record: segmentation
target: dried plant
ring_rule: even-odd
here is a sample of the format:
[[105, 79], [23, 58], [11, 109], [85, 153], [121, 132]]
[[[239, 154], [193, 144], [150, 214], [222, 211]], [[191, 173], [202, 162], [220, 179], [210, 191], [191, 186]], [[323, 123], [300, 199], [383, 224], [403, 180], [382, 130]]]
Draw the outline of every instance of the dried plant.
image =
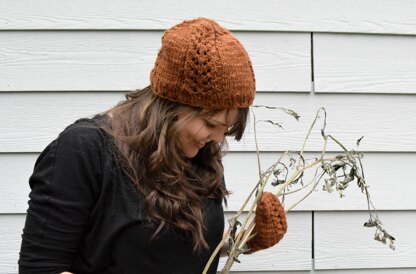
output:
[[[277, 188], [275, 195], [280, 196], [283, 203], [286, 196], [297, 192], [306, 191], [305, 195], [292, 205], [287, 207], [284, 211], [288, 212], [292, 210], [314, 192], [322, 185], [322, 190], [331, 193], [336, 191], [341, 198], [345, 196], [344, 191], [354, 181], [366, 198], [369, 219], [363, 226], [375, 228], [375, 240], [388, 244], [391, 249], [395, 250], [395, 238], [385, 230], [374, 206], [371, 200], [364, 174], [362, 162], [363, 155], [358, 148], [363, 137], [357, 140], [357, 149], [349, 150], [339, 141], [330, 134], [325, 133], [326, 123], [326, 112], [325, 108], [319, 108], [306, 136], [300, 151], [286, 151], [280, 155], [277, 161], [264, 171], [261, 167], [260, 154], [258, 146], [256, 126], [257, 122], [265, 122], [283, 129], [282, 124], [271, 120], [257, 120], [252, 108], [252, 114], [254, 118], [254, 133], [259, 174], [259, 180], [235, 216], [229, 220], [229, 227], [222, 240], [214, 251], [203, 272], [206, 273], [213, 260], [220, 250], [224, 243], [228, 242], [228, 258], [221, 273], [229, 273], [234, 262], [239, 262], [238, 257], [250, 250], [246, 244], [253, 236], [253, 230], [255, 226], [254, 217], [256, 205], [262, 194], [265, 187], [269, 184]], [[323, 125], [320, 131], [323, 139], [323, 146], [320, 156], [308, 161], [304, 157], [304, 150], [311, 133], [316, 123], [321, 117], [323, 121]], [[334, 157], [326, 157], [326, 149], [329, 141], [333, 142], [343, 151]], [[278, 109], [283, 111], [298, 120], [300, 116], [295, 112], [289, 109], [259, 105], [254, 106], [254, 108]], [[243, 220], [238, 221], [254, 194], [254, 199], [251, 203]], [[313, 174], [312, 179], [305, 183], [304, 178], [305, 171]], [[289, 162], [285, 165], [284, 159]]]

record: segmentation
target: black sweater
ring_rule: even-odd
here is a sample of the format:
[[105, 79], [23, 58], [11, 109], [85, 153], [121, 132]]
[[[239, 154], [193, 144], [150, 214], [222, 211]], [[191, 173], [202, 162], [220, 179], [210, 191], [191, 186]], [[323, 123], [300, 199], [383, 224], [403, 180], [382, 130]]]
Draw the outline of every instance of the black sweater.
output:
[[[92, 119], [80, 119], [68, 127], [40, 154], [29, 182], [31, 188], [29, 206], [22, 238], [19, 266], [19, 273], [60, 273], [67, 270], [76, 273], [182, 273], [201, 273], [210, 255], [222, 238], [224, 223], [223, 209], [221, 201], [207, 200], [204, 215], [204, 221], [207, 230], [206, 238], [211, 250], [205, 250], [199, 253], [193, 253], [193, 243], [190, 236], [173, 228], [163, 230], [154, 240], [150, 241], [156, 226], [146, 221], [142, 207], [142, 199], [120, 167], [115, 158], [114, 145], [109, 136], [102, 130], [96, 127], [96, 119], [105, 119], [106, 116], [97, 116]], [[218, 264], [218, 255], [209, 272], [215, 274]]]

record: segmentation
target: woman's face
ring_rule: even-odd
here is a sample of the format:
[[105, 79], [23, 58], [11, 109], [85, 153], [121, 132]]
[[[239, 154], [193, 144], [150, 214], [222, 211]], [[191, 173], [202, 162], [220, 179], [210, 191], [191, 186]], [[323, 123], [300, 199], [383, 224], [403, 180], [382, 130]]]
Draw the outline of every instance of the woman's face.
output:
[[[186, 121], [180, 131], [179, 136], [179, 145], [186, 157], [191, 158], [195, 157], [200, 149], [204, 147], [208, 143], [212, 141], [217, 143], [221, 143], [224, 140], [225, 134], [231, 126], [238, 122], [238, 109], [233, 109], [231, 110], [224, 110], [217, 113], [212, 116], [199, 116], [193, 117]], [[179, 123], [187, 117], [188, 113], [184, 111], [179, 114]]]

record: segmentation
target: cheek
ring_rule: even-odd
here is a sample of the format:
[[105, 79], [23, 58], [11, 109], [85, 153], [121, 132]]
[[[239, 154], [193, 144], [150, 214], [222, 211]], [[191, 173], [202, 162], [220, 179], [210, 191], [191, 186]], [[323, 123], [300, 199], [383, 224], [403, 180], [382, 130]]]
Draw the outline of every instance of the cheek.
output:
[[182, 145], [185, 145], [190, 143], [197, 138], [198, 138], [199, 133], [197, 129], [188, 127], [181, 130], [179, 136], [179, 140]]
[[193, 132], [193, 136], [192, 137], [198, 141], [206, 141], [207, 138], [211, 135], [211, 131], [210, 130], [205, 128], [206, 127], [201, 127], [200, 129]]
[[179, 135], [179, 142], [181, 146], [182, 146], [189, 142], [190, 136], [189, 138], [189, 133], [185, 131], [182, 131]]
[[194, 131], [190, 131], [189, 129], [187, 130], [182, 131], [179, 135], [179, 149], [183, 152], [186, 157], [191, 158], [195, 157], [199, 150], [196, 145], [195, 140], [198, 140], [198, 133]]
[[193, 122], [195, 123], [191, 123], [188, 127], [184, 129], [184, 135], [188, 140], [189, 141], [197, 139], [197, 140], [201, 138], [206, 134], [204, 126], [199, 122]]

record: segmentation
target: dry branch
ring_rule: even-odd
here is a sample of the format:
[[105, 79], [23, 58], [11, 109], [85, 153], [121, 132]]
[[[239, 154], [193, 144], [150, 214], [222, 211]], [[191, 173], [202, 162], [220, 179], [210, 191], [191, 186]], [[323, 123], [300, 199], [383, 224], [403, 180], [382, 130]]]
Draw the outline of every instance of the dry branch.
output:
[[[281, 197], [283, 202], [285, 196], [302, 191], [309, 187], [309, 191], [300, 199], [292, 205], [287, 207], [286, 212], [292, 210], [314, 192], [322, 182], [322, 190], [330, 193], [334, 191], [338, 192], [341, 198], [344, 197], [344, 191], [354, 180], [366, 198], [368, 207], [369, 219], [363, 226], [368, 227], [376, 227], [374, 239], [383, 243], [388, 243], [391, 249], [395, 250], [395, 238], [388, 233], [384, 228], [370, 197], [361, 161], [363, 154], [358, 151], [358, 147], [363, 137], [357, 140], [357, 150], [348, 150], [340, 141], [325, 132], [327, 115], [325, 108], [320, 108], [317, 112], [315, 118], [310, 127], [299, 152], [293, 151], [285, 151], [276, 162], [264, 171], [261, 170], [260, 152], [258, 147], [256, 126], [258, 122], [265, 122], [282, 129], [282, 124], [271, 120], [257, 120], [252, 108], [254, 120], [254, 133], [259, 174], [259, 180], [237, 213], [229, 222], [229, 227], [220, 243], [213, 253], [205, 268], [203, 273], [206, 273], [223, 244], [228, 242], [228, 259], [221, 273], [229, 273], [234, 262], [239, 262], [238, 256], [249, 251], [247, 243], [254, 235], [252, 233], [255, 226], [254, 217], [256, 206], [268, 182], [279, 189], [274, 194]], [[323, 145], [320, 156], [310, 161], [305, 160], [303, 154], [311, 133], [320, 117], [324, 121], [321, 130], [321, 135], [323, 139]], [[327, 146], [329, 141], [333, 142], [341, 149], [342, 153], [330, 158], [325, 157]], [[292, 116], [297, 120], [301, 117], [294, 111], [283, 108], [257, 105], [253, 108], [263, 107], [269, 109], [279, 109]], [[255, 196], [242, 223], [238, 220], [254, 194]], [[306, 185], [303, 181], [304, 173], [314, 171], [314, 176]], [[287, 156], [290, 163], [288, 167], [283, 161]], [[297, 154], [296, 160], [292, 155]]]

